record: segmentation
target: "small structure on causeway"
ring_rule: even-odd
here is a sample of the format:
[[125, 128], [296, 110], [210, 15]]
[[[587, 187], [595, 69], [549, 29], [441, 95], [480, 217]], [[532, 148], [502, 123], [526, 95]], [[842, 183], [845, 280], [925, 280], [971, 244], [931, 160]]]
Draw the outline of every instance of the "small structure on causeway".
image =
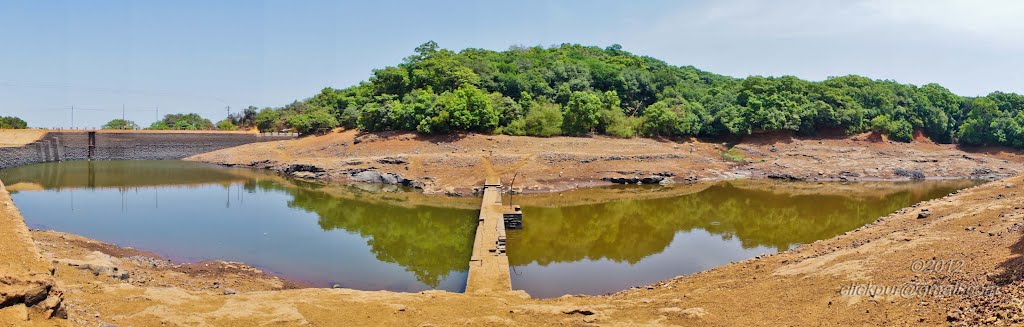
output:
[[522, 229], [523, 227], [522, 222], [523, 214], [519, 205], [513, 205], [510, 211], [503, 213], [503, 217], [504, 223], [506, 229]]

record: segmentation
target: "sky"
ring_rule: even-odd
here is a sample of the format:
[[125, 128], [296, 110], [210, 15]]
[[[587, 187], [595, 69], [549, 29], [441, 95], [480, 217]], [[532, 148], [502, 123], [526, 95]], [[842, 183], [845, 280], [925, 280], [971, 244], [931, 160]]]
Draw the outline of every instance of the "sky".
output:
[[122, 115], [147, 127], [159, 114], [197, 112], [215, 122], [247, 106], [279, 106], [314, 95], [325, 87], [343, 88], [368, 79], [373, 69], [397, 64], [417, 46], [431, 39], [448, 49], [480, 48], [503, 51], [513, 45], [547, 46], [570, 42], [601, 47], [620, 43], [627, 52], [651, 56], [679, 66], [690, 65], [711, 72], [737, 77], [792, 75], [811, 80], [853, 74], [914, 84], [938, 83], [963, 96], [977, 96], [999, 90], [1024, 94], [1024, 0], [882, 0], [552, 1], [242, 1], [170, 0], [138, 1], [0, 0], [0, 116], [19, 116], [35, 127], [72, 127], [72, 105], [75, 127], [95, 127]]

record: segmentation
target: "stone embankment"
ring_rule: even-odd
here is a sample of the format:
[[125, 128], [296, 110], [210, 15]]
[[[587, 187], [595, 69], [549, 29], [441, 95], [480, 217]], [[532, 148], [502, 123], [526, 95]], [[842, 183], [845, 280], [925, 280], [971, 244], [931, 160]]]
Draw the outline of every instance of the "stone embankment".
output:
[[267, 135], [252, 133], [228, 132], [155, 132], [125, 131], [51, 131], [44, 134], [36, 140], [19, 146], [8, 146], [0, 147], [0, 169], [15, 166], [43, 162], [78, 160], [162, 160], [179, 159], [198, 154], [253, 143], [295, 138], [292, 134]]

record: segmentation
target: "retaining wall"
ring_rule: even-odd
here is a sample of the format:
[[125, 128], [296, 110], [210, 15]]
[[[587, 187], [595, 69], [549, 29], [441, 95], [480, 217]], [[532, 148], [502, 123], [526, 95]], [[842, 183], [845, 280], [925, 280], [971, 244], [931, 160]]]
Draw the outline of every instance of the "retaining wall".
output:
[[54, 131], [47, 134], [35, 142], [16, 147], [0, 147], [0, 169], [15, 166], [43, 162], [79, 160], [170, 160], [179, 159], [198, 154], [250, 143], [290, 139], [295, 135], [285, 134], [274, 135], [247, 133], [187, 132], [124, 132], [102, 131]]

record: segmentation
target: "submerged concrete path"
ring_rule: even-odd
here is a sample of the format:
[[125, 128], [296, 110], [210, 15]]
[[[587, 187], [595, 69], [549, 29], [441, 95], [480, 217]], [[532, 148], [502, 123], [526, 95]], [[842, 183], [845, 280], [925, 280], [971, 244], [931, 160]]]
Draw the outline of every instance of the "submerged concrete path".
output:
[[[510, 269], [508, 258], [504, 252], [505, 231], [503, 217], [504, 208], [501, 202], [501, 186], [500, 179], [492, 177], [485, 182], [483, 197], [481, 202], [479, 220], [476, 232], [467, 283], [466, 293], [511, 291]], [[498, 246], [500, 239], [502, 246]]]

